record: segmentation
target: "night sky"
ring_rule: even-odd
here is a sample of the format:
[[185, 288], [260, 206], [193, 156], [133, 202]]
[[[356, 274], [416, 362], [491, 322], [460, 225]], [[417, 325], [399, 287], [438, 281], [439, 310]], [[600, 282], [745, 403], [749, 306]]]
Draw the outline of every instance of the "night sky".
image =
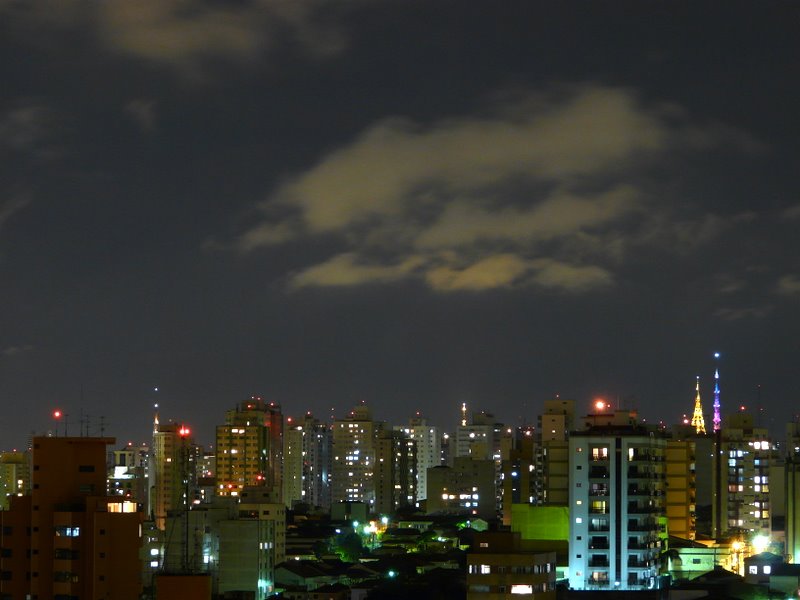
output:
[[575, 398], [582, 413], [596, 395], [670, 424], [692, 410], [697, 374], [710, 422], [715, 351], [720, 352], [723, 413], [760, 406], [759, 421], [779, 432], [800, 408], [800, 168], [800, 6], [795, 2], [318, 1], [0, 0], [0, 449], [23, 446], [30, 432], [47, 431], [55, 406], [69, 413], [69, 432], [77, 435], [80, 416], [88, 417], [89, 433], [115, 435], [120, 442], [147, 440], [155, 401], [163, 418], [189, 423], [202, 443], [213, 444], [213, 427], [235, 403], [255, 394], [280, 403], [287, 415], [343, 416], [355, 403], [366, 402], [379, 419], [403, 423], [418, 410], [448, 430], [456, 425], [461, 401], [511, 424], [532, 423], [546, 398]]

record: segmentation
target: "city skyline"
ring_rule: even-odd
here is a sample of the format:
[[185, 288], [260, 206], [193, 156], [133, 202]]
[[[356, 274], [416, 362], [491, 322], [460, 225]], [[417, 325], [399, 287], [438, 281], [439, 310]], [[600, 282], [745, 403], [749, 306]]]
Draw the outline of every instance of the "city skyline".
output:
[[719, 367], [723, 416], [747, 405], [775, 435], [797, 414], [796, 362], [800, 352], [800, 198], [796, 178], [800, 84], [798, 7], [792, 2], [719, 6], [711, 2], [507, 2], [495, 7], [482, 2], [247, 2], [185, 9], [179, 0], [147, 0], [125, 9], [113, 3], [45, 2], [24, 5], [0, 1], [0, 71], [7, 90], [0, 107], [0, 447], [23, 447], [30, 431], [47, 431], [56, 408], [69, 415], [71, 430], [85, 414], [121, 442], [146, 440], [156, 402], [166, 417], [187, 421], [208, 444], [226, 409], [254, 394], [282, 405], [286, 415], [342, 416], [363, 400], [379, 419], [402, 425], [418, 411], [444, 429], [455, 426], [462, 401], [511, 425], [534, 422], [544, 402], [559, 395], [585, 405], [599, 396], [669, 425], [692, 413], [697, 375], [709, 430], [715, 369]]

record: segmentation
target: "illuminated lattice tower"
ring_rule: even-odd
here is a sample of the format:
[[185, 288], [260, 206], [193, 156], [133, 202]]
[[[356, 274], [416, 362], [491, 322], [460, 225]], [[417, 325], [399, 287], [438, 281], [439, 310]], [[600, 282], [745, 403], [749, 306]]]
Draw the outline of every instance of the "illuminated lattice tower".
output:
[[696, 385], [696, 393], [693, 417], [692, 416], [691, 424], [695, 429], [697, 434], [706, 434], [704, 422], [699, 385], [699, 377], [698, 375]]
[[714, 410], [713, 423], [713, 427], [714, 431], [720, 430], [721, 426], [721, 408], [720, 399], [719, 376], [719, 372], [718, 368], [715, 372], [714, 403], [713, 406]]

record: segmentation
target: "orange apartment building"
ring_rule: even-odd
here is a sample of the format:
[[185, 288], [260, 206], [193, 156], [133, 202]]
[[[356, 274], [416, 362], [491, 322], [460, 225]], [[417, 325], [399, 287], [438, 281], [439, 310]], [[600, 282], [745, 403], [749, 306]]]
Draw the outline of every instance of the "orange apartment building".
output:
[[142, 512], [137, 504], [106, 495], [106, 446], [116, 441], [112, 438], [72, 437], [34, 437], [33, 442], [32, 487], [30, 495], [13, 497], [8, 511], [0, 511], [0, 600], [137, 600], [141, 592], [141, 570], [140, 557]]

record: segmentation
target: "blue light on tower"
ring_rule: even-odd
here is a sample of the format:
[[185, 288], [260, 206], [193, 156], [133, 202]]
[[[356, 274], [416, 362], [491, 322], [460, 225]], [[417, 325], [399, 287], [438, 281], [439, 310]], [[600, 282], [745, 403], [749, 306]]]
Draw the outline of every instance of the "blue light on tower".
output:
[[[717, 365], [715, 372], [714, 399], [713, 410], [714, 408], [713, 423], [713, 429], [715, 432], [720, 430], [721, 426], [721, 411], [720, 398], [719, 375], [719, 369]], [[720, 352], [715, 352], [714, 357], [718, 363], [720, 356]]]

